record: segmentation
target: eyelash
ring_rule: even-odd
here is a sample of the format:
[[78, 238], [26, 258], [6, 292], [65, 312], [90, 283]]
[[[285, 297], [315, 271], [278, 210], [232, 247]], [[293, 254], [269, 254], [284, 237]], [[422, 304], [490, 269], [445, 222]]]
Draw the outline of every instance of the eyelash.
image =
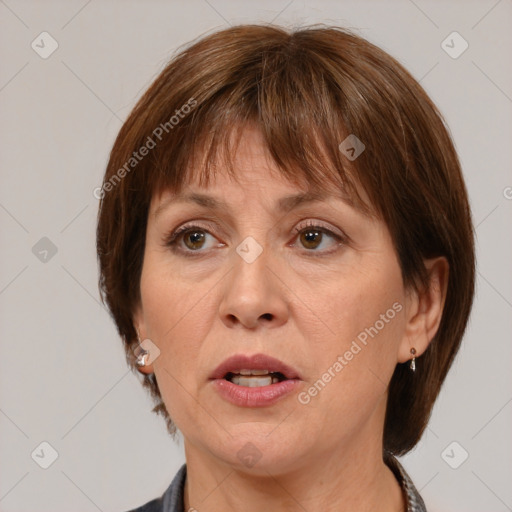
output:
[[[188, 232], [198, 231], [205, 232], [211, 235], [210, 231], [202, 226], [191, 224], [186, 224], [165, 236], [164, 243], [166, 247], [170, 247], [173, 252], [189, 257], [200, 257], [207, 251], [194, 251], [178, 247], [178, 243], [182, 235]], [[348, 240], [348, 236], [338, 234], [327, 228], [312, 221], [309, 221], [306, 225], [302, 225], [294, 229], [298, 236], [305, 231], [314, 229], [333, 238], [340, 245], [346, 244]], [[326, 251], [320, 251], [304, 249], [304, 251], [310, 255], [317, 257], [321, 257], [333, 253], [337, 248]]]

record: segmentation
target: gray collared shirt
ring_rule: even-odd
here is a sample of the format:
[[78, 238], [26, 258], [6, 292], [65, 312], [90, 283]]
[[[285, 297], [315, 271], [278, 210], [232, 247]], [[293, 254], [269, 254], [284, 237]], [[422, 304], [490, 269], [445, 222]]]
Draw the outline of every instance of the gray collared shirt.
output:
[[[183, 464], [175, 476], [170, 485], [160, 498], [155, 499], [138, 508], [134, 509], [128, 512], [184, 512], [184, 489], [186, 477], [186, 464]], [[396, 458], [388, 455], [385, 460], [388, 465], [395, 475], [402, 489], [406, 505], [407, 512], [426, 512], [425, 504], [405, 470], [401, 465]]]

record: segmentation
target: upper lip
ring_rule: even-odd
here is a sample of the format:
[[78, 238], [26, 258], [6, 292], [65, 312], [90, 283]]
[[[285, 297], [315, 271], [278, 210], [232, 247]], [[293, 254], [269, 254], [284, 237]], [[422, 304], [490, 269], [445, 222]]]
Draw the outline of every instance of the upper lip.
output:
[[237, 354], [228, 358], [224, 361], [215, 369], [210, 377], [212, 379], [221, 379], [225, 377], [228, 372], [236, 373], [240, 370], [246, 369], [251, 370], [267, 370], [270, 372], [279, 372], [289, 379], [300, 379], [300, 375], [294, 368], [275, 358], [264, 354], [256, 354], [249, 356], [245, 354]]

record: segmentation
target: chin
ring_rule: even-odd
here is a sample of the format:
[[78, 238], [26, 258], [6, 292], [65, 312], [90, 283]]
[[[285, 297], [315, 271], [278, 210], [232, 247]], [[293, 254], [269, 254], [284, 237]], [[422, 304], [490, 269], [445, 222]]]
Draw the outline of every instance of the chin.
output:
[[234, 469], [252, 476], [259, 476], [266, 477], [286, 472], [292, 467], [296, 467], [297, 461], [304, 458], [303, 453], [298, 451], [297, 447], [302, 446], [302, 442], [299, 438], [295, 443], [285, 431], [278, 433], [275, 425], [272, 426], [255, 422], [250, 424], [243, 424], [244, 433], [237, 432], [233, 437], [227, 436], [226, 440], [221, 445], [220, 451], [215, 454], [228, 465]]

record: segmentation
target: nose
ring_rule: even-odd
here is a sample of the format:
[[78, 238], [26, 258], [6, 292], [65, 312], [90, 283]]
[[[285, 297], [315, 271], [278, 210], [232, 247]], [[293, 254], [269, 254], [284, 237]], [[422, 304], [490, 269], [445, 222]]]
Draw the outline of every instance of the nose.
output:
[[275, 262], [269, 262], [269, 249], [265, 249], [253, 262], [246, 261], [235, 252], [233, 268], [226, 277], [222, 298], [219, 308], [219, 313], [224, 324], [230, 328], [243, 328], [254, 329], [260, 326], [268, 328], [279, 327], [287, 321], [289, 313], [289, 306], [285, 291], [287, 289], [279, 277], [279, 273], [275, 267]]

